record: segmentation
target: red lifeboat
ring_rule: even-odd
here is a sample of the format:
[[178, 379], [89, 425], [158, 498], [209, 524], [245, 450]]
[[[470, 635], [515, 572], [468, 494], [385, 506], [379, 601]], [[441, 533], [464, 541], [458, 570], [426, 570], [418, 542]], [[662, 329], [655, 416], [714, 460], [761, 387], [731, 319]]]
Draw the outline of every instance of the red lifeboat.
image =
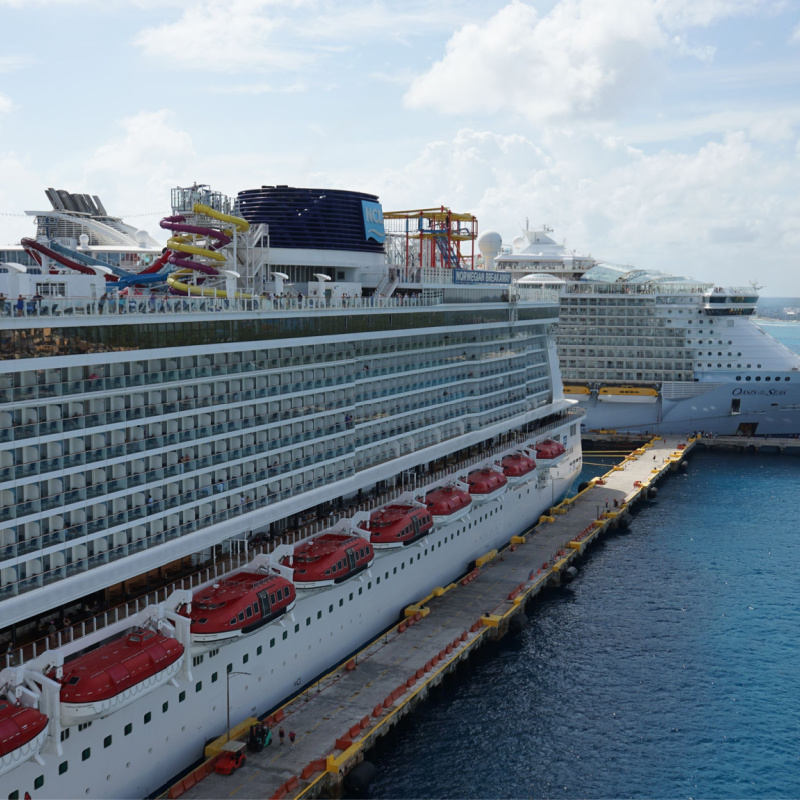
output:
[[48, 718], [35, 708], [14, 704], [5, 700], [0, 700], [0, 776], [37, 755], [47, 735]]
[[508, 481], [506, 477], [503, 473], [485, 466], [468, 474], [466, 481], [469, 486], [469, 491], [475, 501], [480, 503], [495, 499], [505, 491], [507, 487]]
[[[144, 694], [169, 681], [179, 670], [183, 662], [184, 647], [176, 640], [147, 629], [138, 629], [133, 632], [65, 663], [63, 667], [63, 675], [60, 679], [61, 723], [65, 727], [104, 717], [137, 700]], [[53, 669], [47, 676], [56, 680], [56, 673]]]
[[522, 453], [515, 453], [506, 456], [502, 459], [500, 465], [510, 484], [516, 484], [524, 482], [530, 479], [536, 471], [536, 463], [534, 459]]
[[288, 580], [278, 575], [243, 571], [225, 578], [216, 583], [201, 590], [193, 597], [191, 613], [181, 612], [191, 619], [192, 650], [195, 655], [253, 633], [264, 625], [282, 616], [294, 606], [296, 598], [295, 586]]
[[469, 492], [452, 485], [435, 488], [427, 494], [424, 501], [433, 518], [434, 525], [444, 525], [461, 518], [469, 512], [472, 500]]
[[370, 567], [374, 560], [374, 550], [371, 544], [362, 537], [351, 534], [330, 531], [309, 539], [297, 545], [292, 556], [285, 556], [280, 563], [285, 566], [293, 569], [293, 580], [298, 587], [313, 588], [341, 583]]
[[563, 444], [551, 439], [547, 439], [535, 444], [536, 456], [539, 461], [546, 461], [549, 465], [561, 460], [565, 457], [566, 450]]
[[373, 511], [370, 516], [369, 526], [371, 533], [370, 540], [375, 548], [387, 548], [410, 544], [426, 536], [433, 527], [433, 520], [431, 514], [426, 508], [410, 505], [393, 504]]

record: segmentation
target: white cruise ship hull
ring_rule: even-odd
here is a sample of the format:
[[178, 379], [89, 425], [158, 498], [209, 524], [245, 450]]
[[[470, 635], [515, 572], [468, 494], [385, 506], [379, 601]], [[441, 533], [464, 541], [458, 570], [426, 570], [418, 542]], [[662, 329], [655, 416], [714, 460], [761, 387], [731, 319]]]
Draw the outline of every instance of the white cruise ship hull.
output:
[[720, 435], [734, 435], [750, 426], [753, 433], [768, 435], [783, 435], [800, 430], [800, 374], [796, 374], [795, 381], [782, 381], [780, 387], [746, 388], [739, 382], [689, 384], [694, 393], [688, 397], [670, 397], [670, 390], [676, 387], [665, 384], [656, 404], [649, 405], [620, 405], [598, 402], [595, 397], [580, 402], [579, 406], [586, 411], [585, 428], [590, 429], [612, 429], [636, 432], [683, 433], [697, 431], [712, 431]]
[[[85, 797], [143, 798], [153, 793], [201, 756], [205, 742], [224, 733], [226, 721], [226, 666], [250, 673], [230, 679], [231, 724], [269, 711], [398, 620], [404, 608], [465, 572], [472, 561], [529, 529], [552, 503], [567, 492], [581, 470], [580, 434], [569, 436], [570, 422], [552, 433], [561, 436], [567, 447], [567, 457], [542, 485], [531, 483], [509, 488], [496, 501], [443, 528], [436, 528], [420, 542], [401, 549], [378, 551], [372, 568], [343, 583], [314, 592], [299, 594], [294, 611], [248, 637], [231, 642], [192, 667], [192, 682], [181, 680], [157, 688], [125, 708], [82, 729], [72, 728], [68, 739], [61, 743], [63, 753], [43, 752], [45, 767], [30, 762], [15, 769], [9, 791], [18, 785], [31, 785], [37, 776], [44, 775], [43, 796], [68, 798]], [[100, 757], [90, 769], [81, 769], [82, 753], [88, 748]], [[59, 763], [69, 762], [69, 769], [59, 776]], [[130, 723], [133, 735], [124, 735]]]

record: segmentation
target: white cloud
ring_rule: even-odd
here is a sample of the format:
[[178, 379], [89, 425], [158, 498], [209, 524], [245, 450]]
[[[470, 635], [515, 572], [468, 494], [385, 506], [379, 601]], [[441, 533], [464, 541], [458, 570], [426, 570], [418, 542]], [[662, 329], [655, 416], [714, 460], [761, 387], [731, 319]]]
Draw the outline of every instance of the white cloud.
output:
[[512, 0], [485, 22], [465, 24], [449, 40], [444, 57], [413, 81], [404, 99], [411, 108], [432, 108], [453, 114], [511, 111], [536, 124], [573, 118], [604, 118], [627, 106], [652, 83], [654, 76], [670, 55], [713, 60], [714, 46], [689, 41], [685, 31], [727, 17], [778, 7], [771, 0], [558, 0], [548, 13], [540, 17], [533, 6], [521, 0]]
[[793, 30], [789, 41], [793, 44], [800, 44], [800, 23]]
[[2, 93], [0, 93], [0, 113], [6, 113], [12, 110], [13, 107], [13, 103], [9, 97]]

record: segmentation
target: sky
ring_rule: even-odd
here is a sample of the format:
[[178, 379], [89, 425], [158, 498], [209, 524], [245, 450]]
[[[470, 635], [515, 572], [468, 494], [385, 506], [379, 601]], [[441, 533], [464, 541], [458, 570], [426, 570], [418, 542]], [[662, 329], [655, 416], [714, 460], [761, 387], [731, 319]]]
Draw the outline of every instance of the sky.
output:
[[0, 235], [2, 245], [34, 232], [23, 211], [49, 209], [45, 187], [99, 195], [109, 211], [163, 239], [157, 220], [169, 212], [169, 188], [203, 182], [229, 195], [263, 185], [282, 184], [365, 191], [379, 195], [385, 211], [446, 205], [478, 216], [480, 231], [496, 230], [508, 244], [529, 225], [548, 225], [568, 247], [612, 262], [679, 273], [730, 287], [757, 281], [764, 296], [800, 296], [800, 1], [792, 0], [238, 0], [0, 0]]

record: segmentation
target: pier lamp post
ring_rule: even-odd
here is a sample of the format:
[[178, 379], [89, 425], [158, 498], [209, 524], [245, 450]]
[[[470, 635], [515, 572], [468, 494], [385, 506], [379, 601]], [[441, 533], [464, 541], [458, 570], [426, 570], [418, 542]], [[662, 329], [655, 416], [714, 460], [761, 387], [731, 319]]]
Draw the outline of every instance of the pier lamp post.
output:
[[230, 678], [235, 675], [237, 676], [242, 675], [251, 675], [251, 673], [239, 671], [234, 671], [230, 672], [226, 672], [226, 698], [227, 720], [227, 741], [230, 741], [230, 731], [231, 727], [230, 720]]

